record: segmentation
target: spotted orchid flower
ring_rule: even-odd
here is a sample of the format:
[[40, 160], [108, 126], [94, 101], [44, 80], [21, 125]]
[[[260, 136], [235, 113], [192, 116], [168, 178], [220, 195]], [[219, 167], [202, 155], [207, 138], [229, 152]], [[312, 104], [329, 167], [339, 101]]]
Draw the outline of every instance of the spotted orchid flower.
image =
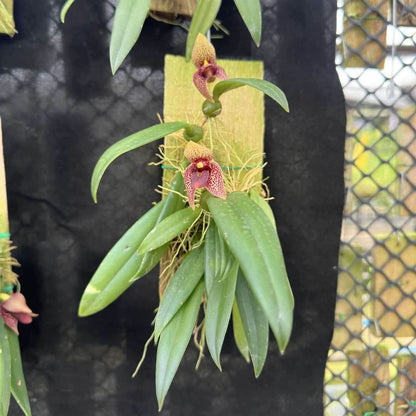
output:
[[33, 313], [31, 309], [27, 306], [25, 298], [21, 293], [14, 293], [7, 298], [7, 299], [0, 303], [0, 313], [5, 325], [12, 329], [17, 335], [19, 334], [17, 327], [19, 321], [24, 324], [28, 324], [32, 322], [32, 318], [38, 316], [38, 314]]
[[213, 156], [212, 151], [207, 148], [192, 141], [189, 141], [185, 149], [184, 156], [192, 163], [184, 170], [184, 181], [190, 206], [194, 209], [195, 207], [195, 190], [201, 188], [205, 188], [214, 196], [225, 199], [226, 195], [221, 168], [218, 164], [212, 160]]
[[193, 82], [200, 93], [209, 101], [214, 101], [208, 89], [207, 83], [211, 83], [217, 78], [223, 80], [227, 78], [225, 70], [216, 63], [216, 54], [213, 46], [203, 34], [198, 34], [194, 46], [192, 53], [192, 61], [196, 67], [197, 70], [193, 77]]

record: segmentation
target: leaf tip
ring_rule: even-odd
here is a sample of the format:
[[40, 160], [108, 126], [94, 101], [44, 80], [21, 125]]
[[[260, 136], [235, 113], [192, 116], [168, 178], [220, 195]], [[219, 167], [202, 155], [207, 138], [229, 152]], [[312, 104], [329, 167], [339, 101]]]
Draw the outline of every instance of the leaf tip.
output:
[[86, 309], [83, 307], [82, 302], [79, 306], [78, 313], [78, 317], [85, 317], [89, 315]]
[[216, 363], [216, 365], [220, 372], [222, 372], [222, 367], [221, 365], [219, 356], [216, 356], [214, 360], [213, 358], [215, 365]]
[[164, 401], [166, 393], [164, 393], [160, 398], [158, 394], [157, 396], [158, 406], [158, 412], [161, 412], [163, 408]]

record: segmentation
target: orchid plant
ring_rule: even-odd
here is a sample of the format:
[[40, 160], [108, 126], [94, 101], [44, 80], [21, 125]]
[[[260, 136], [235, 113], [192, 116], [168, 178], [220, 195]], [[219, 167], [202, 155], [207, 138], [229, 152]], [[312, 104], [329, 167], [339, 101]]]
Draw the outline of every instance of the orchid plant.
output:
[[20, 265], [12, 255], [13, 247], [10, 239], [5, 170], [4, 161], [1, 122], [0, 117], [0, 416], [4, 416], [8, 414], [11, 396], [12, 395], [26, 416], [32, 416], [23, 371], [18, 335], [18, 323], [27, 324], [31, 323], [34, 317], [38, 316], [27, 306], [25, 298], [21, 292], [21, 288], [17, 273], [13, 269]]
[[203, 35], [198, 34], [191, 58], [195, 66], [194, 85], [205, 99], [199, 125], [181, 121], [165, 122], [135, 133], [117, 142], [108, 148], [97, 162], [91, 180], [91, 195], [97, 203], [97, 190], [103, 174], [112, 161], [126, 152], [174, 133], [183, 135], [182, 161], [175, 166], [176, 173], [162, 200], [155, 205], [130, 228], [107, 254], [84, 291], [79, 308], [79, 316], [86, 316], [99, 312], [115, 300], [134, 282], [142, 278], [162, 260], [160, 287], [160, 301], [154, 321], [154, 331], [147, 343], [135, 374], [143, 361], [148, 346], [153, 340], [157, 347], [156, 370], [156, 394], [160, 409], [192, 335], [200, 351], [197, 368], [206, 346], [216, 366], [221, 369], [220, 355], [226, 332], [231, 320], [236, 344], [245, 360], [252, 363], [256, 378], [260, 375], [267, 355], [270, 327], [282, 354], [286, 348], [291, 334], [294, 302], [272, 211], [260, 188], [255, 186], [242, 190], [229, 189], [230, 175], [214, 159], [217, 150], [207, 136], [207, 122], [221, 116], [222, 107], [221, 96], [231, 90], [246, 86], [257, 89], [277, 102], [287, 112], [288, 104], [284, 93], [275, 85], [262, 79], [244, 78], [227, 78], [225, 69], [217, 65], [214, 47]]
[[[110, 63], [113, 74], [117, 73], [116, 72], [139, 38], [144, 22], [151, 8], [151, 0], [119, 0], [116, 7], [110, 42]], [[186, 48], [186, 58], [189, 60], [198, 33], [206, 33], [214, 23], [222, 2], [222, 0], [198, 0], [188, 32]], [[261, 5], [260, 0], [233, 0], [256, 45], [259, 46], [261, 38], [262, 19], [261, 14]], [[64, 23], [68, 11], [76, 0], [66, 0], [61, 10], [60, 17], [62, 22]]]

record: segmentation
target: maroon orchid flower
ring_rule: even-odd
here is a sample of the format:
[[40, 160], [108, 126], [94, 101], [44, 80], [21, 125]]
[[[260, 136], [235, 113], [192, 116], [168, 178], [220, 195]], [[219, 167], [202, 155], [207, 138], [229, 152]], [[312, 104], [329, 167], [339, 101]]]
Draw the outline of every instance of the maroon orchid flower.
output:
[[0, 313], [5, 325], [6, 325], [10, 328], [18, 335], [18, 331], [17, 327], [18, 321], [24, 324], [28, 324], [32, 322], [32, 318], [38, 316], [38, 314], [33, 313], [31, 309], [27, 306], [25, 298], [21, 293], [13, 293], [10, 297], [1, 303], [0, 304]]
[[225, 70], [216, 63], [216, 54], [213, 46], [203, 34], [198, 34], [194, 46], [192, 53], [192, 61], [196, 67], [197, 70], [193, 77], [193, 82], [200, 93], [209, 101], [214, 101], [208, 89], [207, 83], [211, 83], [217, 78], [223, 80], [227, 78]]
[[190, 206], [194, 209], [195, 207], [195, 193], [196, 189], [205, 187], [211, 194], [217, 197], [225, 199], [226, 195], [221, 168], [218, 164], [212, 160], [213, 156], [212, 151], [207, 148], [192, 141], [189, 141], [185, 149], [184, 156], [192, 163], [184, 170], [184, 181]]

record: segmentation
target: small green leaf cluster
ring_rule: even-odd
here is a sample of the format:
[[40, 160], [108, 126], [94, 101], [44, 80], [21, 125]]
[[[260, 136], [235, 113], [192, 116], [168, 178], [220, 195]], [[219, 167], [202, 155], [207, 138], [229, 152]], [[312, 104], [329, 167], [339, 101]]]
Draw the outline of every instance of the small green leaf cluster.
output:
[[[110, 43], [110, 63], [114, 75], [139, 38], [144, 22], [149, 12], [151, 0], [119, 0], [116, 9]], [[186, 57], [189, 61], [194, 43], [198, 33], [206, 33], [214, 23], [222, 2], [222, 0], [199, 0], [190, 25], [186, 46]], [[259, 46], [261, 38], [262, 21], [260, 0], [234, 0], [238, 10], [251, 35], [254, 42]], [[61, 10], [60, 17], [61, 21], [64, 22], [68, 11], [76, 0], [66, 0]]]
[[12, 395], [26, 416], [31, 416], [31, 411], [22, 366], [18, 336], [9, 328], [4, 324], [2, 319], [0, 319], [0, 406], [0, 415], [5, 416], [8, 414], [11, 394]]

